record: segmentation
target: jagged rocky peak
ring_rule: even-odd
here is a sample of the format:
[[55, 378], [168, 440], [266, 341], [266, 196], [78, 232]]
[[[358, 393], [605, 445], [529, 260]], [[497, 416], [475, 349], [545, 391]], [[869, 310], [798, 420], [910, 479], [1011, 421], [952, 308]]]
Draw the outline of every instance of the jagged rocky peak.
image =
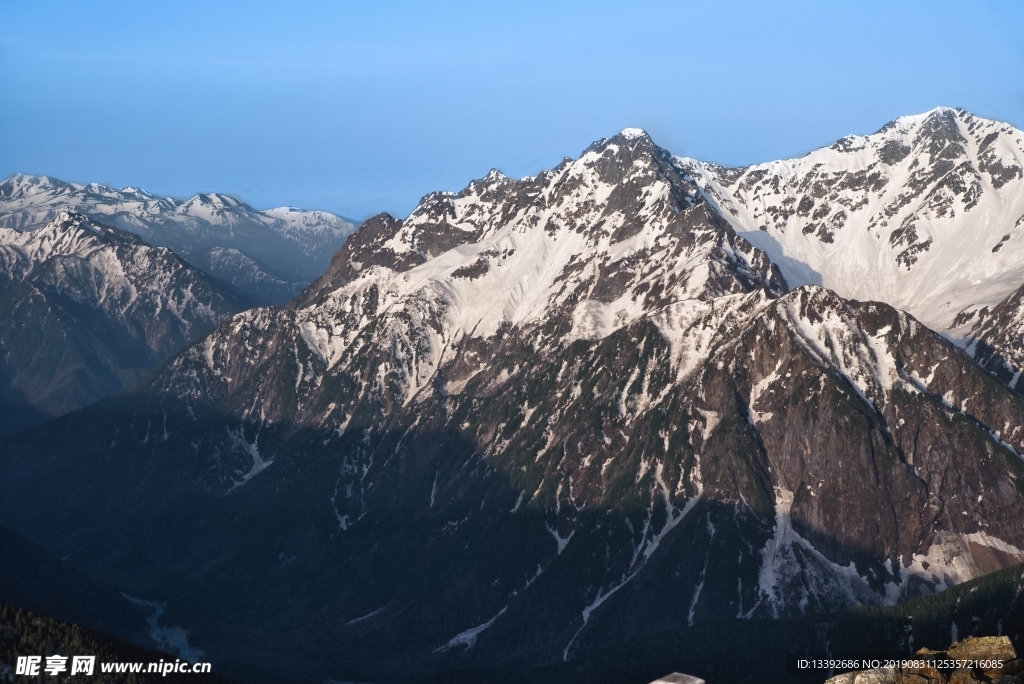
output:
[[923, 114], [900, 117], [886, 124], [874, 134], [867, 136], [852, 135], [843, 138], [828, 149], [844, 153], [870, 149], [877, 160], [888, 166], [894, 166], [914, 153], [926, 153], [929, 163], [934, 164], [942, 160], [953, 160], [966, 158], [972, 145], [988, 148], [1000, 134], [1008, 135], [1010, 145], [1016, 129], [1009, 125], [981, 118], [959, 108], [938, 107]]
[[[872, 135], [848, 137], [800, 158], [729, 170], [684, 158], [678, 162], [690, 170], [709, 199], [717, 205], [741, 235], [766, 251], [792, 285], [821, 284], [848, 298], [881, 300], [909, 311], [934, 329], [945, 331], [963, 309], [997, 305], [1024, 277], [1024, 238], [1016, 222], [1024, 213], [1024, 133], [1011, 126], [972, 115], [964, 110], [939, 108], [923, 114], [897, 118]], [[1012, 276], [992, 278], [994, 271]]]
[[636, 128], [628, 128], [614, 136], [596, 142], [584, 153], [596, 153], [595, 166], [604, 182], [613, 183], [623, 182], [629, 174], [630, 167], [635, 165], [653, 167], [661, 161], [670, 163], [671, 157], [666, 151], [658, 147], [644, 130]]
[[968, 141], [961, 131], [961, 123], [967, 123], [964, 119], [970, 115], [962, 110], [956, 110], [942, 107], [931, 111], [918, 126], [913, 141], [914, 146], [919, 146], [929, 154], [929, 159], [933, 164], [940, 159], [948, 159], [952, 160], [966, 156], [967, 152], [966, 148]]
[[402, 225], [402, 221], [385, 212], [367, 219], [335, 254], [325, 273], [288, 305], [294, 308], [304, 308], [326, 301], [332, 293], [358, 277], [363, 270], [375, 267], [383, 267], [400, 273], [426, 261], [425, 255], [418, 251], [408, 250], [396, 251], [390, 243], [396, 236]]
[[47, 224], [31, 231], [17, 231], [0, 227], [0, 251], [4, 254], [2, 261], [5, 277], [17, 279], [24, 276], [38, 264], [54, 256], [73, 256], [89, 257], [99, 249], [106, 247], [129, 246], [145, 246], [144, 241], [136, 235], [99, 223], [84, 215], [67, 209], [61, 209]]
[[[430, 193], [404, 221], [383, 214], [368, 221], [336, 256], [329, 271], [292, 304], [305, 340], [330, 367], [351, 339], [358, 337], [374, 315], [387, 324], [373, 333], [399, 336], [407, 342], [414, 328], [417, 341], [412, 376], [430, 378], [456, 353], [445, 350], [468, 338], [490, 339], [508, 329], [535, 330], [534, 344], [553, 348], [580, 338], [599, 338], [676, 302], [692, 299], [705, 300], [764, 288], [772, 297], [787, 290], [785, 282], [766, 255], [739, 237], [704, 199], [692, 181], [647, 136], [630, 133], [600, 141], [580, 155], [536, 176], [514, 181], [494, 171], [458, 193]], [[424, 385], [412, 381], [402, 383], [411, 391]]]
[[[691, 207], [698, 199], [696, 188], [681, 178], [669, 161], [670, 156], [655, 145], [643, 132], [619, 135], [599, 141], [586, 150], [579, 159], [565, 159], [555, 168], [516, 182], [495, 170], [458, 193], [437, 192], [427, 195], [405, 221], [396, 241], [431, 258], [464, 243], [479, 241], [486, 232], [492, 234], [517, 218], [517, 213], [530, 212], [533, 227], [544, 219], [546, 231], [555, 232], [562, 226], [578, 232], [600, 229], [607, 222], [600, 219], [619, 210], [623, 214], [622, 223], [629, 211], [643, 209], [644, 195], [651, 195], [652, 204], [665, 199], [674, 199], [673, 210]], [[665, 181], [665, 187], [654, 187], [657, 180]], [[665, 190], [675, 190], [665, 197]]]

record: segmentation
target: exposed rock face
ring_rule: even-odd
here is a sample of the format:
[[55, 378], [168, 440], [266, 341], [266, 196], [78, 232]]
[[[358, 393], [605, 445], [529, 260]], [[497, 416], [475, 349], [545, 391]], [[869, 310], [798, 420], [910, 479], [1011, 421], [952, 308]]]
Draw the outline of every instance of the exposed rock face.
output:
[[964, 684], [987, 682], [997, 682], [1001, 684], [1017, 684], [1024, 681], [1024, 662], [1017, 655], [1009, 637], [969, 637], [962, 641], [953, 643], [946, 651], [937, 651], [924, 648], [907, 659], [916, 659], [940, 665], [949, 664], [954, 666], [938, 669], [928, 664], [898, 669], [879, 669], [848, 673], [828, 679], [826, 684]]
[[70, 212], [60, 212], [47, 226], [31, 231], [0, 230], [0, 369], [4, 414], [0, 421], [0, 432], [21, 429], [40, 419], [62, 414], [127, 389], [163, 361], [207, 333], [219, 323], [244, 307], [240, 297], [190, 266], [167, 249], [151, 247], [135, 236]]
[[197, 195], [186, 201], [157, 196], [136, 188], [117, 190], [98, 184], [74, 184], [47, 177], [17, 174], [0, 184], [0, 227], [21, 231], [31, 231], [48, 223], [62, 210], [69, 209], [142, 237], [150, 245], [170, 248], [191, 264], [232, 285], [260, 302], [284, 303], [322, 273], [333, 254], [356, 228], [353, 223], [327, 212], [301, 210], [288, 207], [259, 212], [231, 197], [214, 193]]
[[936, 333], [884, 303], [850, 301], [816, 285], [790, 291], [773, 263], [720, 216], [683, 165], [637, 130], [627, 130], [550, 171], [517, 182], [494, 172], [457, 194], [430, 194], [405, 221], [382, 215], [368, 221], [335, 257], [327, 273], [286, 307], [255, 309], [235, 316], [171, 361], [138, 392], [87, 409], [0, 445], [0, 513], [11, 526], [72, 555], [72, 561], [130, 592], [170, 600], [169, 614], [203, 649], [276, 675], [336, 678], [346, 673], [388, 676], [430, 667], [557, 662], [627, 635], [639, 636], [720, 617], [773, 617], [860, 603], [884, 604], [944, 587], [1024, 559], [1024, 402]]
[[[925, 114], [898, 118], [871, 136], [850, 136], [804, 157], [732, 170], [688, 159], [678, 162], [690, 170], [705, 192], [744, 237], [767, 252], [793, 286], [818, 283], [848, 298], [882, 301], [911, 313], [931, 328], [945, 332], [962, 313], [996, 305], [1024, 282], [1024, 237], [1021, 233], [1024, 205], [1024, 133], [1012, 126], [978, 117], [962, 110], [939, 108]], [[961, 331], [951, 330], [949, 335], [959, 339]]]
[[961, 328], [968, 331], [963, 342], [966, 351], [995, 377], [1017, 392], [1024, 392], [1024, 387], [1018, 385], [1021, 372], [1024, 367], [1024, 286], [1012, 293], [995, 307], [984, 307], [979, 310], [967, 312], [958, 319]]

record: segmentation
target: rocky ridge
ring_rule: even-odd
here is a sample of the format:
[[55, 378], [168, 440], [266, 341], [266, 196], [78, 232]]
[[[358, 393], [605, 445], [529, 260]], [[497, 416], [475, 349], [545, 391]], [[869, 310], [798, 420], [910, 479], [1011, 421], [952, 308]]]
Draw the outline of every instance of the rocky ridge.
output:
[[970, 312], [960, 319], [961, 327], [967, 331], [962, 344], [967, 352], [995, 377], [1017, 392], [1021, 392], [1024, 388], [1017, 386], [1024, 364], [1024, 287], [1013, 292], [1004, 300], [997, 305]]

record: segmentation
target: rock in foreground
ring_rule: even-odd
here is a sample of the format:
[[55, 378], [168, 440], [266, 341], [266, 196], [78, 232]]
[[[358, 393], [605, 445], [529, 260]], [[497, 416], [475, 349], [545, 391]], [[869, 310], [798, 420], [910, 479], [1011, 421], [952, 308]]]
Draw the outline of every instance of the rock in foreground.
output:
[[[952, 645], [945, 651], [936, 651], [923, 648], [914, 655], [929, 665], [920, 667], [875, 669], [842, 674], [827, 680], [825, 684], [930, 684], [934, 683], [965, 684], [977, 682], [997, 682], [1001, 684], [1016, 684], [1024, 682], [1024, 662], [1017, 655], [1009, 638], [1005, 636], [995, 637], [969, 637]], [[940, 667], [946, 664], [953, 666], [948, 668]]]

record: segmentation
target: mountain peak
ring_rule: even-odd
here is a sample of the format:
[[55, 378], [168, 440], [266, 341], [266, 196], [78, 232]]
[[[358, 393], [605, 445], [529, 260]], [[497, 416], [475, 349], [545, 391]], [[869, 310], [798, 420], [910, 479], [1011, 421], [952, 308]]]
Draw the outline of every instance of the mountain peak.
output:
[[617, 134], [597, 141], [590, 145], [578, 160], [567, 158], [552, 172], [558, 172], [576, 165], [592, 165], [603, 156], [607, 161], [602, 165], [607, 166], [608, 161], [615, 160], [617, 164], [628, 166], [635, 164], [660, 166], [662, 162], [670, 160], [671, 154], [659, 147], [642, 128], [627, 128]]
[[95, 233], [102, 233], [97, 224], [87, 216], [69, 208], [64, 208], [59, 210], [52, 220], [47, 224], [46, 228], [53, 227], [61, 230], [78, 229], [85, 229]]
[[68, 208], [63, 208], [40, 230], [54, 234], [63, 234], [71, 236], [84, 234], [100, 238], [103, 244], [123, 244], [149, 246], [139, 236], [117, 228], [99, 223], [91, 217]]
[[453, 197], [462, 196], [470, 192], [502, 185], [503, 184], [515, 181], [497, 169], [492, 168], [483, 178], [472, 180], [464, 190], [459, 193], [446, 193], [443, 195], [440, 193], [431, 193], [423, 198], [425, 200], [430, 197], [441, 196]]
[[660, 149], [645, 130], [640, 128], [626, 128], [617, 134], [609, 138], [604, 139], [591, 146], [592, 149], [597, 147], [606, 148], [610, 145], [615, 146], [624, 146], [628, 149], [649, 149], [653, 151], [658, 151]]
[[62, 208], [56, 215], [50, 223], [57, 225], [81, 225], [84, 223], [91, 223], [91, 221], [84, 215], [67, 208]]
[[214, 207], [237, 207], [243, 205], [240, 201], [230, 196], [218, 193], [201, 193], [194, 196], [181, 206], [186, 207], [196, 205]]
[[[333, 317], [355, 293], [360, 300], [403, 301], [408, 307], [429, 301], [435, 308], [430, 317], [450, 322], [459, 337], [489, 340], [501, 331], [543, 329], [544, 343], [556, 346], [569, 339], [602, 337], [677, 300], [700, 299], [764, 288], [774, 294], [787, 289], [765, 255], [741, 239], [705, 205], [698, 188], [642, 130], [634, 129], [591, 145], [577, 160], [569, 159], [531, 179], [514, 181], [494, 171], [457, 193], [440, 192], [428, 194], [403, 222], [369, 220], [342, 249], [328, 273], [300, 300], [299, 309], [316, 302]], [[317, 352], [326, 360], [337, 356], [325, 346]], [[330, 341], [337, 328], [325, 329], [323, 340]]]
[[707, 182], [705, 193], [715, 199], [742, 235], [767, 252], [792, 285], [819, 283], [848, 298], [883, 301], [913, 314], [934, 329], [945, 330], [966, 306], [994, 306], [1024, 277], [1024, 242], [1016, 237], [1016, 222], [1024, 212], [1021, 194], [1024, 180], [1024, 134], [1010, 125], [978, 117], [962, 109], [938, 107], [924, 113], [896, 118], [874, 134], [847, 136], [830, 147], [815, 150], [804, 157], [727, 171], [700, 164], [688, 165]]
[[918, 115], [913, 115], [901, 118], [922, 120], [926, 121], [933, 120], [931, 121], [939, 120], [950, 121], [965, 116], [971, 116], [967, 111], [961, 108], [957, 108], [945, 106], [939, 106]]
[[60, 192], [71, 188], [70, 185], [49, 176], [15, 173], [0, 184], [0, 200], [11, 200], [25, 198], [33, 195], [55, 191]]
[[922, 113], [897, 117], [878, 130], [876, 134], [888, 133], [891, 135], [908, 134], [914, 131], [931, 131], [954, 128], [958, 127], [960, 121], [966, 125], [975, 120], [988, 122], [986, 120], [976, 117], [962, 108], [954, 108], [946, 106], [939, 106]]
[[646, 138], [651, 138], [643, 128], [625, 128], [620, 132], [620, 136], [627, 139]]

